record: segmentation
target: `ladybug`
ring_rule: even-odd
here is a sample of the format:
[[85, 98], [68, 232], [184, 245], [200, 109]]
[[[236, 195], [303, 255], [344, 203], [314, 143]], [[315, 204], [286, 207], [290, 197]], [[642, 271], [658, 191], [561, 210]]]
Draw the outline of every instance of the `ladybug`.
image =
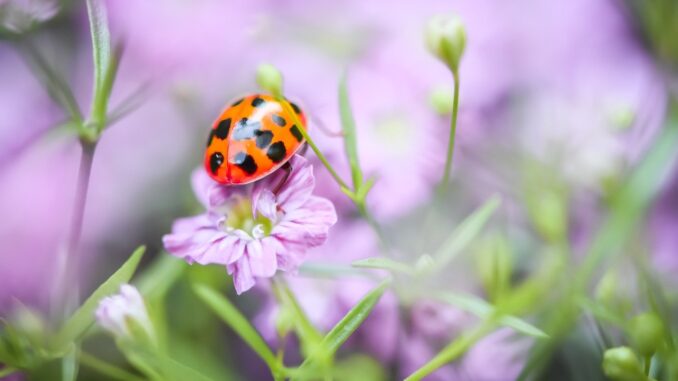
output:
[[[306, 117], [298, 106], [286, 100], [277, 100], [273, 96], [262, 94], [253, 94], [237, 100], [225, 109], [214, 123], [209, 135], [204, 160], [205, 169], [211, 178], [221, 184], [234, 185], [247, 184], [262, 179], [284, 165], [289, 172], [288, 160], [300, 149], [305, 141], [300, 129], [306, 129]], [[301, 121], [301, 126], [294, 122]], [[296, 119], [291, 113], [296, 113]]]

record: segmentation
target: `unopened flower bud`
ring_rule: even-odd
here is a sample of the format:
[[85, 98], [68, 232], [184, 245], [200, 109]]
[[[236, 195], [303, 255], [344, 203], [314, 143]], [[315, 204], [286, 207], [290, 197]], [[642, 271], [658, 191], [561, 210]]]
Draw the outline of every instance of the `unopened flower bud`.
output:
[[106, 330], [114, 335], [117, 339], [128, 339], [138, 341], [154, 340], [155, 335], [153, 329], [143, 298], [136, 288], [127, 284], [123, 284], [120, 288], [120, 293], [112, 296], [107, 297], [101, 300], [96, 311], [96, 318], [98, 323]]
[[640, 381], [645, 379], [640, 363], [635, 353], [629, 347], [616, 347], [605, 351], [603, 361], [603, 369], [606, 376], [611, 379], [617, 381]]
[[559, 242], [566, 236], [567, 232], [568, 213], [567, 208], [567, 201], [562, 193], [555, 191], [548, 191], [544, 190], [541, 194], [535, 194], [528, 204], [530, 214], [536, 229], [544, 239], [550, 242]]
[[480, 278], [482, 282], [490, 300], [494, 302], [498, 301], [501, 297], [509, 288], [513, 265], [510, 248], [505, 238], [498, 234], [495, 234], [480, 241], [477, 247], [476, 259]]
[[643, 313], [633, 318], [630, 322], [628, 329], [629, 338], [633, 347], [643, 356], [648, 356], [654, 354], [663, 345], [664, 339], [663, 321], [654, 313]]
[[441, 86], [432, 90], [429, 96], [429, 103], [434, 110], [440, 115], [450, 115], [453, 110], [453, 105], [454, 99], [453, 90], [445, 86]]
[[281, 97], [283, 92], [283, 78], [281, 72], [274, 66], [270, 64], [261, 64], [257, 69], [256, 78], [258, 85], [264, 90], [270, 93], [276, 97]]
[[459, 18], [454, 16], [445, 16], [439, 15], [431, 19], [428, 24], [426, 30], [426, 41], [428, 49], [452, 70], [455, 75], [458, 73], [459, 63], [464, 52], [466, 41], [466, 34], [465, 29]]

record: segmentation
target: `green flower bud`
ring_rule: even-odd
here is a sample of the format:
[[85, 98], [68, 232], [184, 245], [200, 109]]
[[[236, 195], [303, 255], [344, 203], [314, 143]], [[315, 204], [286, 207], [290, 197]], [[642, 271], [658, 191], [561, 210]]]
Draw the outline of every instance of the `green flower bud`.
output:
[[639, 361], [635, 353], [629, 347], [617, 347], [605, 351], [602, 365], [605, 375], [609, 378], [616, 381], [644, 381], [646, 380]]
[[283, 78], [281, 72], [277, 68], [270, 64], [261, 64], [257, 69], [256, 78], [257, 84], [264, 90], [270, 93], [276, 97], [281, 97], [283, 93]]
[[477, 260], [477, 268], [482, 282], [490, 300], [496, 302], [501, 299], [502, 295], [510, 288], [510, 278], [512, 273], [513, 263], [510, 248], [505, 238], [497, 233], [482, 240], [477, 247], [477, 254], [474, 256]]
[[542, 237], [549, 242], [558, 242], [562, 240], [566, 237], [568, 220], [567, 209], [567, 201], [562, 193], [555, 191], [549, 191], [545, 190], [540, 193], [535, 193], [532, 198], [528, 202], [528, 207], [535, 227]]
[[646, 356], [652, 355], [660, 349], [664, 342], [664, 329], [662, 320], [655, 313], [643, 313], [633, 318], [630, 322], [628, 328], [628, 333], [631, 344], [641, 355]]
[[429, 96], [429, 103], [436, 113], [440, 115], [450, 115], [453, 110], [453, 103], [454, 99], [453, 90], [445, 86], [441, 86], [432, 90]]
[[464, 52], [466, 41], [466, 34], [465, 29], [459, 18], [439, 15], [433, 18], [429, 21], [426, 30], [426, 43], [429, 50], [436, 56], [456, 74], [458, 73], [459, 63]]

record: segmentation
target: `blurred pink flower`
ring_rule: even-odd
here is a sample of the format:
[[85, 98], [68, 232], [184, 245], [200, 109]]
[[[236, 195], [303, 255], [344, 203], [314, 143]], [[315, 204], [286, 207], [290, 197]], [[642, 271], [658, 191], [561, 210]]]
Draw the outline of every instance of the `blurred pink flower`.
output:
[[211, 183], [202, 169], [195, 170], [193, 177], [194, 191], [207, 210], [204, 214], [175, 221], [171, 233], [163, 237], [164, 246], [170, 253], [191, 263], [224, 265], [233, 277], [236, 290], [238, 294], [248, 290], [255, 284], [255, 277], [272, 277], [277, 270], [295, 271], [303, 260], [308, 249], [323, 244], [327, 238], [329, 229], [337, 220], [334, 206], [328, 200], [312, 195], [315, 184], [311, 165], [301, 156], [291, 158], [292, 171], [282, 187], [277, 193], [273, 192], [285, 175], [284, 171], [280, 171], [255, 184], [250, 198], [246, 197], [243, 188], [235, 188]]

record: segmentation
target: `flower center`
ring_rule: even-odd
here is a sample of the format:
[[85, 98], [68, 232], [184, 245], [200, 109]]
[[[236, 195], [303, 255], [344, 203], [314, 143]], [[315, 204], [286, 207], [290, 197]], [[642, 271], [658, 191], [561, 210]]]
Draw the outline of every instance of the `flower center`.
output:
[[250, 200], [245, 198], [238, 198], [231, 206], [227, 213], [226, 228], [235, 229], [239, 229], [252, 234], [255, 228], [260, 229], [264, 236], [269, 235], [273, 226], [272, 222], [261, 214], [254, 218], [252, 212], [252, 204]]

